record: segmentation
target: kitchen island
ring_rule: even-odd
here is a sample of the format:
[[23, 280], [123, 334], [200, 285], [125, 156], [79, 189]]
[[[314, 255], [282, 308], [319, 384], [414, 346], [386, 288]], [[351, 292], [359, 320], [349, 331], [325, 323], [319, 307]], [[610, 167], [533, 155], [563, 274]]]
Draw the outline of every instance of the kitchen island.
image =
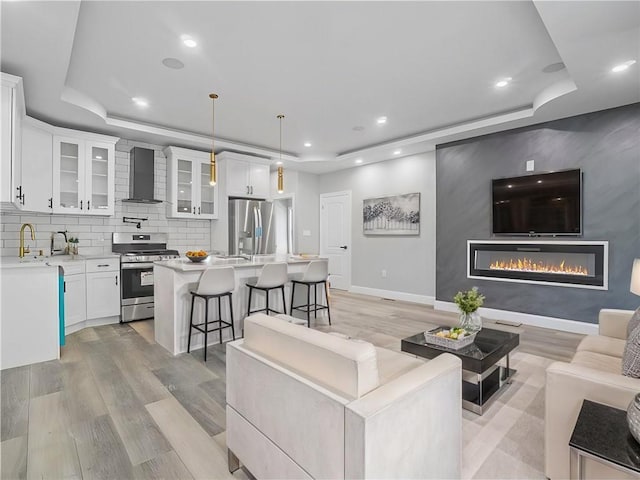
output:
[[[156, 342], [175, 355], [187, 351], [191, 302], [190, 289], [194, 289], [203, 271], [212, 267], [233, 266], [235, 270], [235, 288], [232, 295], [233, 301], [234, 327], [237, 338], [241, 336], [247, 310], [248, 290], [246, 283], [250, 278], [258, 276], [264, 264], [274, 262], [287, 262], [289, 274], [303, 273], [308, 263], [317, 258], [304, 258], [293, 256], [279, 256], [269, 255], [256, 257], [252, 259], [210, 257], [200, 263], [194, 263], [185, 258], [154, 262], [154, 302], [155, 314], [154, 325]], [[204, 301], [195, 301], [194, 323], [201, 323], [204, 318]], [[191, 341], [191, 349], [203, 348], [204, 334], [194, 334]], [[264, 295], [253, 295], [252, 311], [264, 306]], [[274, 292], [272, 305], [278, 310], [282, 310], [280, 294], [276, 297]], [[228, 299], [222, 299], [223, 319], [228, 319]], [[209, 335], [209, 344], [219, 343], [218, 333]], [[231, 328], [222, 331], [224, 341], [231, 340]], [[213, 309], [215, 300], [211, 300], [210, 319], [216, 318], [217, 308]], [[290, 296], [290, 288], [286, 285], [287, 312], [289, 308]]]

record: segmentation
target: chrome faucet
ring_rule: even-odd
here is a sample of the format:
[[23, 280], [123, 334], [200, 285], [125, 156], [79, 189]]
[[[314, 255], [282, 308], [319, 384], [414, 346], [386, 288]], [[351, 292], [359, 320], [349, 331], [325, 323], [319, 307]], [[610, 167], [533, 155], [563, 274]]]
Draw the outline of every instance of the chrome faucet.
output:
[[24, 241], [24, 232], [26, 227], [30, 227], [29, 228], [31, 232], [31, 239], [35, 241], [35, 233], [34, 228], [31, 224], [27, 223], [23, 224], [20, 230], [20, 235], [19, 258], [23, 258], [25, 253], [30, 253], [30, 249], [27, 247], [25, 250]]

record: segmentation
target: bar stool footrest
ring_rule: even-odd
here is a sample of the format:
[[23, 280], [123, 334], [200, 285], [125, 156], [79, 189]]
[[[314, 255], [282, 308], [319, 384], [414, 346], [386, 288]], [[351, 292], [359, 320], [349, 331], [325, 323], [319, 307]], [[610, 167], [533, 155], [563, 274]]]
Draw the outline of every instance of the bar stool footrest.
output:
[[227, 328], [231, 328], [232, 325], [230, 323], [220, 320], [214, 320], [208, 322], [209, 325], [214, 324], [219, 324], [219, 326], [205, 331], [202, 327], [206, 325], [205, 323], [195, 324], [191, 325], [191, 328], [195, 329], [203, 333], [207, 333], [216, 332]]

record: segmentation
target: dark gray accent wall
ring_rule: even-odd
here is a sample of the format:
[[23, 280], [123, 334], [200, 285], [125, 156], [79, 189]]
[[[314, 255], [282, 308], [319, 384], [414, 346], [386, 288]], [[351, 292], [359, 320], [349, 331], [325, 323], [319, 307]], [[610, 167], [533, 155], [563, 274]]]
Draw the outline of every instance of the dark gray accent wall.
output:
[[[627, 106], [583, 115], [440, 146], [436, 150], [437, 223], [436, 232], [436, 300], [451, 301], [456, 292], [477, 285], [486, 296], [485, 307], [595, 323], [600, 308], [635, 309], [640, 303], [640, 298], [629, 291], [632, 260], [640, 256], [640, 103]], [[609, 241], [609, 291], [601, 291], [566, 287], [510, 283], [471, 279], [466, 278], [466, 243], [468, 239], [524, 239], [528, 237], [493, 237], [491, 231], [491, 180], [495, 178], [526, 175], [526, 160], [535, 160], [535, 173], [574, 168], [583, 169], [583, 236], [576, 239]]]

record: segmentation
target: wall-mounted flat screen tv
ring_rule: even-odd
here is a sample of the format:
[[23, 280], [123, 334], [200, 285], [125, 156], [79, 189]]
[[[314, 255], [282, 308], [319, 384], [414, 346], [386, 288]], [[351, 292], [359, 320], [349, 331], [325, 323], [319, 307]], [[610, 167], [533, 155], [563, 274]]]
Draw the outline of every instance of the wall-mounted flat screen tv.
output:
[[492, 214], [493, 233], [497, 235], [571, 235], [576, 236], [582, 234], [582, 175], [579, 169], [570, 170], [508, 178], [496, 179], [492, 181]]

